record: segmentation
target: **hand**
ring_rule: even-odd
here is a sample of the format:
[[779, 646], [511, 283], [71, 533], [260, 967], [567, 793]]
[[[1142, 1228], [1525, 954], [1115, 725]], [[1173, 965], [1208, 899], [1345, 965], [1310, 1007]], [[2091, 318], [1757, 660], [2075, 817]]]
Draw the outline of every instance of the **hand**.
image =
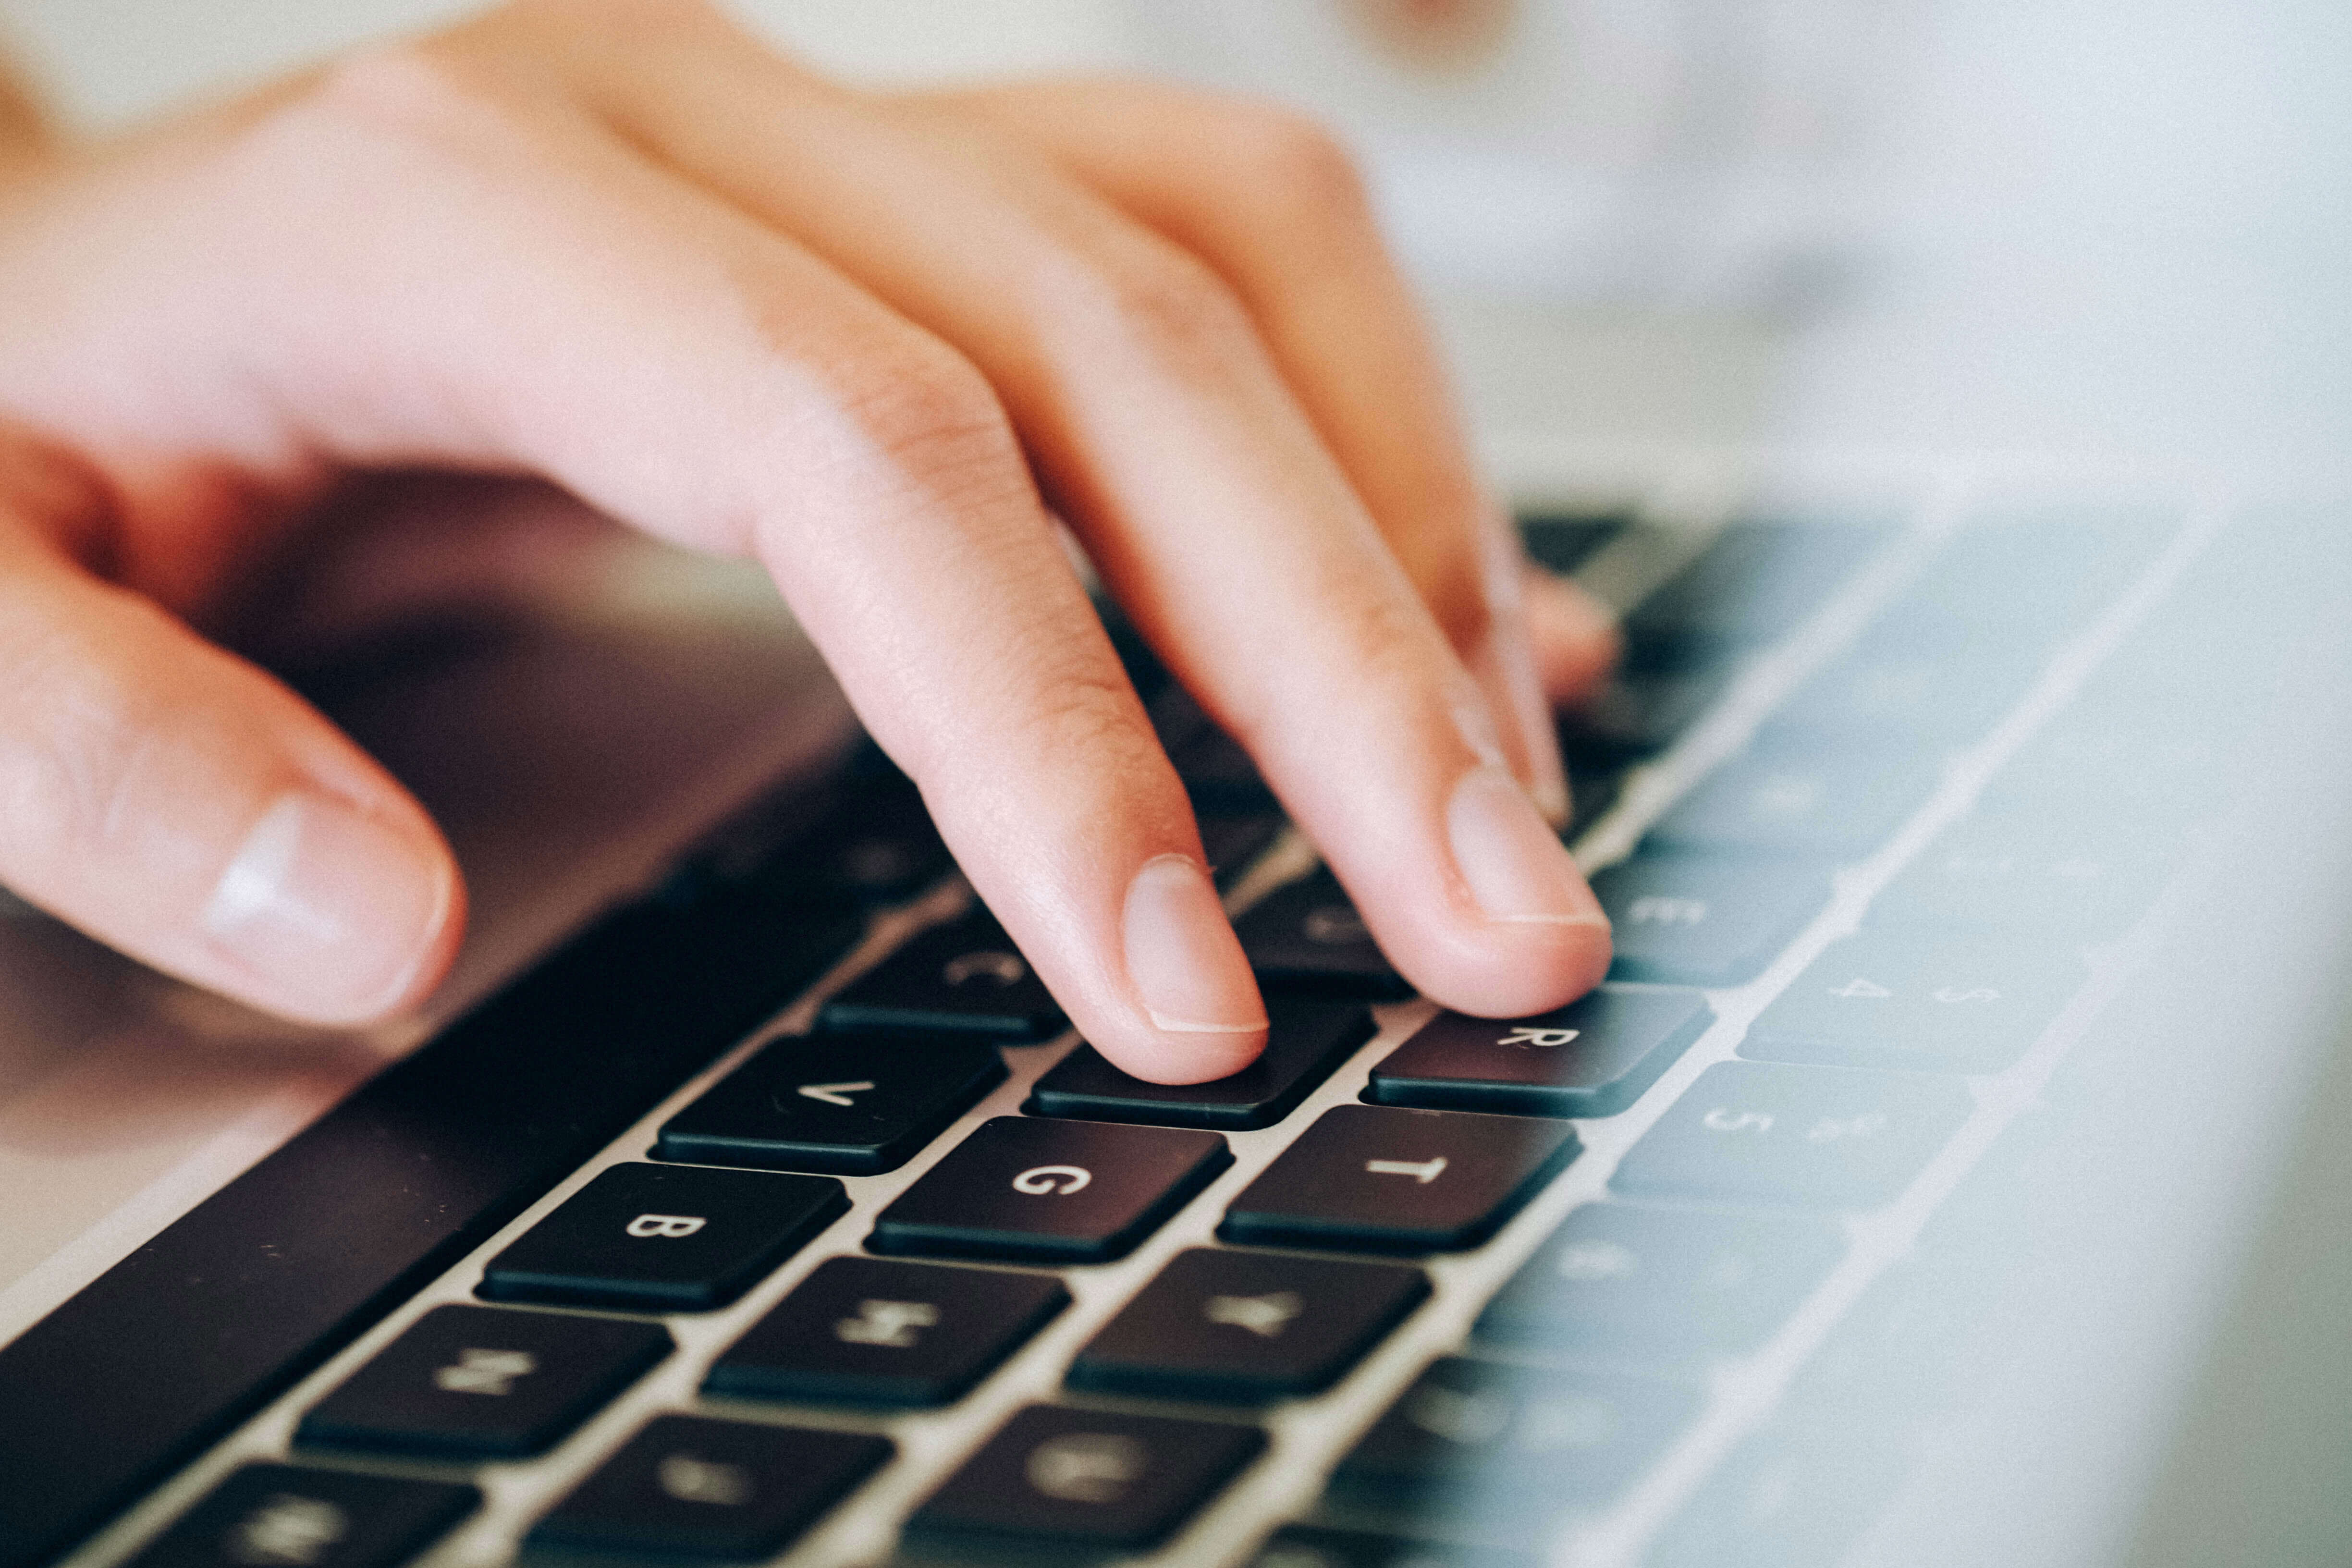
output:
[[1507, 1016], [1560, 1005], [1601, 978], [1607, 923], [1543, 817], [1567, 805], [1540, 682], [1587, 679], [1608, 658], [1603, 618], [1557, 584], [1525, 592], [1516, 547], [1474, 479], [1435, 363], [1343, 157], [1286, 112], [1128, 81], [878, 98], [820, 81], [682, 0], [526, 0], [422, 42], [380, 50], [115, 146], [45, 159], [0, 195], [0, 882], [161, 968], [294, 1017], [357, 1024], [413, 1005], [446, 967], [462, 925], [462, 888], [436, 829], [384, 772], [282, 685], [199, 635], [245, 570], [352, 471], [397, 467], [542, 477], [662, 539], [762, 561], [879, 742], [915, 777], [962, 867], [1089, 1038], [1130, 1072], [1170, 1082], [1224, 1075], [1261, 1047], [1263, 1005], [1208, 881], [1191, 811], [1058, 542], [1064, 519], [1129, 615], [1210, 712], [1247, 746], [1408, 978], [1448, 1005]]

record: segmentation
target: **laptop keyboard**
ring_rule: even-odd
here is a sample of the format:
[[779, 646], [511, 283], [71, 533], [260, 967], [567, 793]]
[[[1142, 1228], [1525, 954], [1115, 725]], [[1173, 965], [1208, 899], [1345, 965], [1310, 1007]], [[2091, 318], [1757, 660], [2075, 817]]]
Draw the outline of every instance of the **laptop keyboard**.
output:
[[[1265, 1058], [1233, 1080], [1173, 1089], [1136, 1082], [1065, 1036], [1060, 1013], [986, 910], [971, 906], [909, 790], [883, 773], [850, 796], [784, 874], [709, 856], [662, 898], [719, 901], [759, 939], [791, 928], [794, 987], [846, 950], [825, 981], [709, 1069], [683, 1061], [620, 1138], [574, 1175], [508, 1172], [510, 1221], [341, 1351], [266, 1405], [80, 1554], [92, 1568], [450, 1568], [551, 1552], [724, 1563], [1027, 1562], [1057, 1553], [1252, 1567], [1832, 1562], [1902, 1479], [1914, 1447], [1882, 1412], [1935, 1413], [1960, 1396], [1989, 1333], [1937, 1288], [2030, 1200], [2064, 1140], [2055, 1068], [2116, 980], [2118, 947], [2195, 858], [2233, 795], [2226, 712], [2183, 711], [2161, 672], [2179, 650], [2145, 633], [2099, 664], [2204, 541], [2167, 520], [2086, 514], [1900, 528], [1785, 518], [1736, 520], [1702, 546], [1627, 512], [1526, 520], [1539, 560], [1656, 582], [1627, 611], [1624, 668], [1561, 731], [1579, 793], [1578, 844], [1617, 931], [1610, 984], [1555, 1014], [1500, 1022], [1432, 1011], [1386, 964], [1339, 886], [1283, 830], [1249, 764], [1172, 686], [1145, 692], [1189, 780], [1275, 1023]], [[676, 1021], [650, 1013], [583, 1038], [583, 1073]], [[1777, 1397], [1727, 1396], [1740, 1368], [1771, 1365]], [[1851, 1221], [1907, 1215], [1866, 1249]]]

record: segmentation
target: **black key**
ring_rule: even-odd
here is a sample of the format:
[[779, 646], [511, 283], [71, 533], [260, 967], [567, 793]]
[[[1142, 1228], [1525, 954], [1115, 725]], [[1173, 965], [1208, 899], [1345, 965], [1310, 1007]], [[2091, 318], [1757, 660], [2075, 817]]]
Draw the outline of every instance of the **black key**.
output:
[[1551, 512], [1523, 514], [1517, 520], [1528, 557], [1555, 575], [1570, 574], [1632, 522], [1632, 515], [1623, 510], [1602, 512]]
[[918, 1406], [942, 1405], [959, 1398], [1070, 1303], [1068, 1292], [1055, 1276], [845, 1257], [824, 1262], [719, 1359], [704, 1381], [705, 1393], [723, 1396]]
[[2095, 942], [2119, 935], [2144, 914], [2179, 863], [2179, 840], [2129, 818], [2100, 826], [2011, 816], [1964, 821], [1932, 844], [1879, 894], [1865, 917], [1870, 927], [1939, 933], [2010, 932], [2063, 942]]
[[1654, 826], [1644, 842], [1644, 848], [1853, 859], [1873, 851], [1917, 809], [1935, 787], [1941, 761], [1935, 753], [1912, 748], [1864, 750], [1761, 745], [1719, 766]]
[[2079, 987], [2084, 973], [2074, 956], [1976, 939], [1872, 932], [1843, 940], [1825, 950], [1752, 1024], [1738, 1051], [1747, 1059], [1973, 1073], [2000, 1070], [2022, 1055]]
[[775, 1556], [804, 1532], [820, 1516], [896, 1454], [887, 1437], [670, 1415], [651, 1421], [533, 1526], [528, 1543], [615, 1555], [657, 1553], [663, 1557], [750, 1562]]
[[1376, 1030], [1370, 1016], [1358, 1005], [1278, 996], [1269, 1003], [1270, 1033], [1265, 1053], [1239, 1073], [1206, 1083], [1174, 1086], [1150, 1083], [1119, 1072], [1089, 1046], [1082, 1044], [1040, 1079], [1025, 1109], [1034, 1115], [1237, 1131], [1269, 1126], [1284, 1118]]
[[663, 1126], [656, 1150], [661, 1158], [692, 1163], [861, 1174], [897, 1169], [1006, 1077], [994, 1044], [928, 1036], [782, 1037], [765, 1047]]
[[1419, 1269], [1393, 1265], [1202, 1249], [1181, 1252], [1081, 1350], [1066, 1374], [1069, 1386], [1086, 1390], [1231, 1404], [1260, 1404], [1328, 1389], [1429, 1294], [1428, 1281]]
[[237, 1469], [132, 1559], [131, 1568], [400, 1568], [479, 1507], [481, 1495], [474, 1487], [267, 1463]]
[[1625, 770], [1612, 760], [1570, 752], [1565, 758], [1570, 792], [1571, 817], [1561, 837], [1571, 845], [1618, 803], [1625, 779]]
[[1697, 1411], [1697, 1391], [1624, 1375], [1537, 1369], [1451, 1357], [1433, 1363], [1343, 1459], [1332, 1479], [1334, 1497], [1368, 1512], [1404, 1518], [1418, 1525], [1475, 1520], [1481, 1535], [1530, 1527], [1561, 1511], [1603, 1506], [1641, 1473]]
[[1246, 1562], [1246, 1568], [1538, 1568], [1543, 1559], [1536, 1554], [1504, 1548], [1418, 1542], [1361, 1531], [1294, 1525], [1277, 1531]]
[[1264, 812], [1275, 808], [1275, 799], [1244, 748], [1217, 725], [1184, 689], [1171, 682], [1150, 701], [1150, 717], [1166, 752], [1199, 809], [1207, 812]]
[[1558, 738], [1565, 755], [1588, 761], [1612, 761], [1621, 766], [1666, 749], [1698, 719], [1724, 690], [1734, 670], [1727, 666], [1667, 671], [1618, 670], [1592, 697], [1560, 715]]
[[1222, 891], [1230, 888], [1242, 878], [1280, 834], [1287, 821], [1279, 812], [1268, 810], [1238, 815], [1203, 813], [1198, 822], [1206, 860], [1215, 884]]
[[929, 887], [953, 868], [953, 861], [931, 822], [916, 785], [885, 759], [874, 755], [866, 764], [866, 775], [851, 781], [846, 797], [831, 810], [812, 835], [820, 853], [818, 869], [829, 884], [862, 902], [879, 904], [906, 900]]
[[1266, 1447], [1265, 1435], [1254, 1426], [1147, 1416], [1108, 1415], [1033, 1405], [1021, 1411], [918, 1509], [908, 1527], [919, 1533], [1013, 1538], [1040, 1545], [1100, 1551], [1148, 1549], [1167, 1539]]
[[467, 1306], [444, 1306], [429, 1311], [304, 1415], [296, 1435], [301, 1444], [390, 1451], [455, 1459], [521, 1458], [543, 1452], [667, 1356], [674, 1347], [668, 1332], [658, 1324]]
[[1047, 1039], [1064, 1027], [1063, 1013], [992, 914], [977, 905], [963, 917], [918, 935], [827, 1003], [821, 1015], [825, 1028], [845, 1031], [941, 1032], [984, 1037], [1008, 1044]]
[[1843, 1235], [1832, 1224], [1809, 1218], [1649, 1208], [1622, 1205], [1590, 1205], [1578, 1209], [1489, 1303], [1475, 1331], [1484, 1342], [1668, 1373], [1692, 1370], [1711, 1357], [1746, 1354], [1761, 1346], [1844, 1254]]
[[1739, 859], [1645, 854], [1603, 869], [1592, 879], [1593, 889], [1612, 922], [1615, 954], [1611, 973], [1616, 979], [1712, 986], [1738, 984], [1755, 977], [1827, 902], [1830, 892], [1826, 872], [1818, 862]]
[[881, 1213], [866, 1245], [874, 1252], [1092, 1263], [1121, 1258], [1233, 1162], [1225, 1140], [1213, 1132], [1005, 1116], [984, 1122]]
[[1408, 1254], [1458, 1250], [1482, 1243], [1581, 1149], [1573, 1129], [1566, 1121], [1343, 1105], [1327, 1111], [1234, 1200], [1217, 1234], [1231, 1243]]
[[1624, 1157], [1612, 1178], [1612, 1188], [1626, 1195], [1726, 1200], [1756, 1199], [1802, 1207], [1872, 1206], [1895, 1198], [1967, 1118], [1973, 1104], [1965, 1085], [1950, 1080], [1861, 1070], [1736, 1062], [1710, 1067]]
[[1414, 994], [1381, 952], [1344, 890], [1328, 871], [1321, 870], [1274, 890], [1239, 916], [1235, 930], [1255, 973], [1267, 989], [1370, 1001], [1400, 1000]]
[[455, 1265], [785, 1003], [856, 940], [864, 915], [793, 881], [798, 850], [787, 850], [781, 868], [683, 904], [646, 900], [608, 915], [415, 1054], [392, 1066], [0, 1350], [0, 1468], [9, 1501], [0, 1511], [0, 1568], [34, 1568], [67, 1548], [410, 1298], [414, 1285]]
[[1636, 990], [1609, 985], [1549, 1015], [1502, 1022], [1442, 1012], [1372, 1069], [1365, 1098], [1376, 1104], [1553, 1117], [1612, 1115], [1630, 1106], [1714, 1020], [1704, 996], [1691, 991]]
[[657, 1311], [707, 1311], [730, 1302], [775, 1268], [849, 1206], [841, 1183], [822, 1177], [630, 1163], [605, 1170], [488, 1263], [478, 1293], [488, 1300], [616, 1307]]
[[1626, 658], [1634, 668], [1661, 668], [1770, 640], [1786, 634], [1820, 606], [1883, 540], [1879, 531], [1857, 526], [1744, 520], [1725, 529], [1704, 552], [1635, 606], [1625, 621]]

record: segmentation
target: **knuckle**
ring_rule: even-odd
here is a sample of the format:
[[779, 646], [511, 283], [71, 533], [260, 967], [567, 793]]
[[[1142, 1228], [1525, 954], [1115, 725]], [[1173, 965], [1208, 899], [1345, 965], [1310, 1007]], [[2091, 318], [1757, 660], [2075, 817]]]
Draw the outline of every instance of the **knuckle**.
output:
[[1291, 209], [1352, 218], [1370, 211], [1364, 181], [1353, 155], [1332, 130], [1311, 115], [1274, 105], [1253, 102], [1230, 110], [1226, 133], [1231, 155], [1249, 187]]
[[136, 794], [143, 759], [153, 748], [163, 717], [154, 695], [116, 663], [95, 656], [82, 639], [53, 626], [18, 626], [0, 634], [19, 694], [38, 693], [36, 699], [18, 698], [0, 727], [0, 795], [10, 829], [10, 855], [37, 880], [53, 880], [92, 855], [101, 855], [128, 816], [123, 803]]
[[1137, 247], [1135, 254], [1096, 267], [1084, 289], [1097, 300], [1117, 332], [1156, 359], [1181, 363], [1224, 364], [1255, 336], [1247, 312], [1229, 287], [1203, 263], [1169, 246]]
[[860, 355], [836, 392], [848, 417], [901, 474], [929, 489], [997, 471], [1024, 472], [1009, 419], [992, 387], [975, 367], [946, 345], [918, 338]]

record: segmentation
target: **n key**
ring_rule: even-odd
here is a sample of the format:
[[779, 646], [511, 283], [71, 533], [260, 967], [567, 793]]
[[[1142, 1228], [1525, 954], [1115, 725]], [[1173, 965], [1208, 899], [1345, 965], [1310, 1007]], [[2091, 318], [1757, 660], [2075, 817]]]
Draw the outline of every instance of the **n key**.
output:
[[454, 1459], [523, 1458], [543, 1452], [668, 1353], [674, 1342], [659, 1324], [466, 1306], [445, 1306], [429, 1311], [303, 1416], [297, 1442]]

